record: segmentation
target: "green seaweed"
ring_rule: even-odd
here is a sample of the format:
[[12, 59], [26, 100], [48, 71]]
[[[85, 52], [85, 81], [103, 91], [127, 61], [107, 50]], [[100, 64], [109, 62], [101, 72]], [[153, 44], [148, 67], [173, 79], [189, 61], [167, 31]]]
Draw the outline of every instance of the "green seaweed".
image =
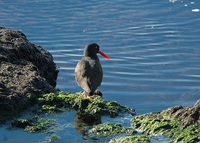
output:
[[43, 105], [42, 108], [45, 112], [45, 110], [50, 111], [61, 112], [66, 111], [64, 109], [56, 107], [56, 105], [52, 106], [48, 105]]
[[148, 137], [144, 135], [139, 136], [141, 135], [136, 135], [134, 136], [121, 137], [117, 139], [113, 139], [108, 143], [149, 143], [150, 141]]
[[[45, 141], [48, 142], [54, 142], [61, 139], [58, 137], [51, 134], [57, 132], [55, 131], [57, 124], [55, 120], [47, 119], [40, 117], [47, 113], [51, 113], [56, 114], [59, 112], [64, 112], [68, 110], [76, 110], [75, 123], [75, 127], [78, 132], [85, 134], [86, 132], [92, 136], [89, 137], [96, 138], [97, 133], [101, 139], [101, 137], [106, 138], [108, 137], [109, 139], [114, 135], [122, 134], [126, 134], [131, 135], [137, 132], [131, 128], [123, 127], [120, 124], [110, 123], [101, 124], [101, 116], [107, 115], [113, 118], [118, 116], [120, 112], [123, 113], [129, 111], [129, 108], [125, 106], [121, 106], [120, 104], [115, 101], [107, 101], [103, 100], [99, 95], [94, 98], [87, 98], [81, 96], [82, 92], [79, 92], [75, 94], [68, 92], [63, 92], [57, 89], [55, 89], [52, 93], [44, 94], [45, 93], [37, 94], [28, 94], [27, 98], [32, 106], [31, 108], [27, 108], [29, 114], [34, 117], [16, 119], [11, 123], [12, 127], [20, 128], [27, 132], [36, 133], [40, 132], [44, 133], [52, 135]], [[90, 128], [93, 124], [93, 128], [91, 130]], [[94, 124], [99, 124], [95, 126]]]
[[67, 92], [65, 93], [61, 91], [57, 90], [55, 90], [54, 93], [44, 94], [39, 95], [41, 96], [29, 96], [30, 99], [35, 102], [39, 105], [43, 107], [41, 108], [46, 111], [48, 110], [55, 111], [63, 111], [62, 107], [69, 107], [74, 109], [80, 114], [102, 115], [110, 115], [110, 117], [117, 117], [119, 113], [121, 113], [129, 111], [129, 108], [125, 106], [121, 106], [120, 104], [115, 101], [106, 101], [101, 98], [98, 96], [94, 98], [91, 98], [81, 97], [82, 92], [77, 92], [79, 93], [74, 94]]
[[160, 117], [154, 118], [156, 117], [152, 116], [154, 114], [144, 114], [146, 115], [141, 115], [134, 118], [132, 124], [133, 128], [137, 129], [150, 136], [157, 135], [161, 134], [171, 138], [171, 141], [176, 142], [188, 142], [193, 143], [200, 142], [200, 128], [198, 124], [189, 126], [186, 128], [182, 129], [182, 121], [176, 118], [171, 118], [167, 115], [162, 116], [162, 118]]
[[[40, 114], [46, 112], [51, 112], [49, 113], [57, 112], [61, 112], [65, 111], [69, 109], [72, 109], [77, 111], [77, 113], [85, 115], [85, 114], [89, 114], [97, 116], [108, 115], [113, 118], [118, 116], [120, 114], [118, 113], [123, 113], [128, 111], [130, 110], [129, 108], [125, 106], [121, 106], [120, 104], [115, 101], [106, 101], [99, 97], [101, 96], [97, 96], [94, 98], [89, 98], [83, 97], [81, 96], [82, 92], [79, 92], [75, 94], [68, 92], [64, 92], [57, 89], [53, 89], [55, 90], [51, 93], [45, 94], [41, 92], [37, 94], [28, 94], [27, 97], [27, 104], [23, 104], [23, 109], [20, 110], [20, 112], [27, 110], [28, 109], [35, 113], [36, 114]], [[11, 112], [2, 112], [0, 116], [0, 123], [3, 123], [12, 118], [19, 113], [19, 111], [15, 111]]]
[[40, 132], [48, 134], [52, 133], [52, 131], [50, 129], [51, 127], [56, 125], [56, 121], [54, 120], [42, 118], [38, 116], [34, 116], [36, 117], [29, 118], [17, 119], [13, 121], [12, 122], [11, 124], [13, 128], [14, 127], [25, 129], [23, 130], [29, 132], [33, 133], [37, 133]]
[[94, 125], [88, 132], [89, 135], [92, 136], [90, 135], [95, 136], [114, 136], [118, 134], [125, 134], [132, 135], [137, 133], [138, 132], [134, 130], [134, 129], [126, 127], [124, 127], [120, 124], [116, 123], [104, 123], [102, 124]]

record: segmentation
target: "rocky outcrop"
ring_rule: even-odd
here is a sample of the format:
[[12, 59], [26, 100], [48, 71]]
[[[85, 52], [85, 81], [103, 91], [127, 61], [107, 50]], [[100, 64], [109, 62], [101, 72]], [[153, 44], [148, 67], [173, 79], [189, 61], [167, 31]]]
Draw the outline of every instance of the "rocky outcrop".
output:
[[199, 100], [193, 105], [195, 106], [191, 106], [184, 108], [180, 105], [172, 107], [169, 108], [158, 113], [151, 113], [143, 115], [136, 116], [133, 120], [132, 126], [136, 129], [149, 136], [158, 135], [162, 134], [168, 137], [174, 142], [188, 142], [193, 143], [200, 142], [200, 100]]
[[68, 107], [76, 110], [78, 114], [83, 115], [87, 115], [96, 116], [94, 117], [100, 116], [107, 115], [113, 118], [114, 118], [122, 114], [127, 112], [133, 114], [135, 113], [134, 109], [131, 109], [126, 106], [123, 106], [118, 103], [119, 102], [113, 101], [106, 101], [101, 98], [102, 97], [97, 95], [95, 98], [92, 98], [82, 97], [82, 92], [79, 92], [75, 94], [70, 93], [66, 93], [62, 91], [56, 90], [55, 89], [54, 93], [44, 94], [39, 95], [41, 96], [37, 96], [29, 97], [33, 100], [37, 103], [38, 103], [38, 106], [42, 106], [42, 109], [46, 111], [62, 111], [62, 108]]
[[11, 30], [1, 27], [0, 28], [0, 103], [1, 111], [0, 109], [1, 115], [5, 111], [13, 111], [18, 110], [28, 103], [27, 96], [30, 94], [34, 94], [39, 92], [43, 92], [48, 93], [56, 86], [56, 82], [58, 71], [54, 62], [53, 63], [53, 58], [51, 54], [43, 48], [32, 43], [28, 41], [26, 37], [23, 33], [19, 31]]
[[[64, 92], [57, 89], [52, 93], [36, 95], [30, 95], [28, 98], [36, 104], [30, 108], [29, 108], [28, 112], [28, 116], [22, 116], [17, 119], [15, 118], [11, 123], [11, 128], [9, 129], [15, 128], [13, 129], [19, 128], [25, 131], [34, 133], [37, 132], [47, 133], [49, 135], [54, 136], [53, 139], [60, 140], [61, 138], [55, 134], [59, 132], [65, 128], [69, 128], [67, 124], [72, 124], [70, 123], [65, 123], [69, 121], [67, 121], [60, 124], [59, 122], [59, 118], [63, 118], [62, 114], [63, 115], [67, 114], [71, 111], [77, 110], [74, 119], [74, 127], [78, 133], [82, 134], [84, 139], [88, 141], [92, 140], [92, 141], [96, 140], [99, 142], [108, 142], [112, 138], [116, 136], [133, 135], [137, 133], [135, 130], [130, 127], [125, 127], [118, 123], [102, 123], [101, 116], [109, 116], [113, 118], [119, 116], [123, 117], [129, 113], [133, 114], [134, 110], [129, 111], [130, 108], [121, 105], [115, 101], [106, 101], [102, 99], [100, 95], [98, 95], [93, 98], [82, 97], [82, 91], [75, 94], [68, 92]], [[137, 141], [139, 137], [136, 139], [134, 136], [134, 140]], [[52, 116], [56, 118], [56, 120], [52, 119]], [[51, 119], [47, 116], [50, 115]]]
[[199, 100], [193, 105], [195, 106], [189, 106], [185, 108], [184, 108], [180, 105], [168, 108], [168, 109], [161, 112], [161, 116], [162, 114], [163, 116], [167, 114], [170, 118], [176, 118], [180, 120], [182, 122], [181, 127], [183, 129], [187, 128], [188, 126], [198, 124], [200, 125], [200, 100]]

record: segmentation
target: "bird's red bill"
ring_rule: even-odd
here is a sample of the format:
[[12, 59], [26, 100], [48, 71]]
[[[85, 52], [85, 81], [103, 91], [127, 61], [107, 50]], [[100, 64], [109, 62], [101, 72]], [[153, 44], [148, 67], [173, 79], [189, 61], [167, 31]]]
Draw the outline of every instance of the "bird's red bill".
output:
[[111, 59], [105, 54], [101, 51], [100, 50], [98, 51], [101, 55], [109, 60]]

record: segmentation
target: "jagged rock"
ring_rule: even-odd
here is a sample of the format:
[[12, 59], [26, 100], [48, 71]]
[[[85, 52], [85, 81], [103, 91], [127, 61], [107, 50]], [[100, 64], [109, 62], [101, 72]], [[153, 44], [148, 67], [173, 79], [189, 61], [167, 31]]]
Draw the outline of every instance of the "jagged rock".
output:
[[168, 108], [167, 110], [164, 110], [159, 114], [163, 115], [167, 114], [168, 116], [169, 114], [170, 118], [175, 118], [179, 119], [182, 123], [182, 129], [186, 128], [191, 125], [198, 124], [200, 123], [200, 100], [198, 100], [195, 104], [194, 106], [189, 106], [185, 108], [184, 109], [181, 105]]
[[176, 142], [189, 142], [193, 143], [200, 142], [200, 100], [198, 100], [195, 104], [194, 106], [191, 106], [184, 108], [180, 105], [172, 107], [169, 108], [158, 113], [151, 113], [143, 115], [136, 116], [133, 120], [132, 124], [133, 128], [137, 129], [150, 136], [153, 135], [157, 135], [162, 134], [171, 138], [171, 141]]
[[18, 110], [27, 104], [27, 95], [42, 92], [48, 93], [56, 86], [56, 82], [58, 71], [54, 62], [53, 63], [53, 58], [51, 54], [43, 48], [32, 43], [28, 41], [25, 35], [21, 31], [10, 30], [0, 26], [0, 103], [1, 111], [0, 109], [1, 115], [5, 110], [6, 112]]

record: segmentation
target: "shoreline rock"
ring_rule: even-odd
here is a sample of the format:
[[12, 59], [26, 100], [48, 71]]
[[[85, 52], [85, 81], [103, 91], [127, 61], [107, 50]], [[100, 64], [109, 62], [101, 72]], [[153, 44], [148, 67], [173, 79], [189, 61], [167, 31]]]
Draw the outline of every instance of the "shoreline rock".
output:
[[47, 93], [52, 91], [56, 85], [56, 82], [58, 71], [56, 68], [56, 64], [53, 62], [53, 58], [51, 54], [43, 48], [32, 43], [27, 40], [26, 36], [22, 32], [14, 30], [10, 30], [0, 26], [0, 104], [1, 108], [0, 115], [12, 114], [17, 111], [21, 110], [22, 108], [26, 108], [26, 106], [29, 102], [27, 96], [30, 94], [37, 94], [42, 92]]
[[134, 135], [135, 136], [120, 137], [122, 138], [115, 139], [111, 139], [109, 143], [149, 143], [150, 141], [150, 140], [147, 136], [143, 135]]
[[199, 100], [193, 105], [195, 106], [191, 106], [184, 108], [181, 105], [177, 106], [171, 107], [158, 113], [150, 113], [142, 115], [137, 116], [133, 119], [132, 123], [132, 127], [140, 131], [148, 136], [161, 135], [167, 136], [168, 137], [174, 142], [188, 142], [193, 143], [200, 142], [200, 100]]
[[[101, 116], [117, 117], [120, 113], [129, 112], [130, 108], [121, 105], [114, 101], [105, 101], [99, 97], [96, 97], [93, 99], [81, 97], [81, 92], [75, 94], [64, 92], [58, 90], [54, 90], [54, 93], [43, 94], [37, 95], [33, 95], [29, 96], [30, 100], [35, 103], [35, 108], [30, 110], [33, 114], [33, 118], [29, 118], [29, 120], [23, 118], [21, 119], [17, 119], [17, 122], [13, 122], [14, 127], [25, 128], [27, 127], [25, 126], [31, 124], [33, 129], [38, 128], [34, 124], [25, 122], [34, 119], [35, 115], [54, 114], [67, 111], [76, 110], [76, 113], [74, 121], [74, 126], [78, 133], [82, 134], [87, 139], [91, 139], [110, 140], [110, 143], [143, 142], [150, 142], [152, 137], [158, 136], [162, 135], [163, 137], [167, 136], [166, 141], [177, 142], [189, 142], [193, 143], [200, 142], [200, 133], [199, 114], [199, 110], [200, 100], [197, 101], [195, 105], [184, 108], [181, 106], [177, 106], [171, 107], [158, 113], [149, 113], [142, 115], [135, 116], [132, 122], [132, 128], [126, 127], [116, 123], [101, 123]], [[189, 121], [194, 118], [196, 122], [188, 122], [187, 117]], [[142, 135], [134, 134], [138, 132], [144, 134]], [[129, 136], [124, 136], [125, 133]], [[121, 138], [116, 138], [118, 136]]]
[[[18, 119], [11, 120], [11, 125], [10, 129], [16, 128], [21, 129], [27, 132], [34, 133], [45, 133], [51, 135], [50, 139], [55, 139], [55, 141], [60, 140], [59, 136], [56, 135], [56, 131], [60, 124], [56, 122], [56, 120], [49, 119], [45, 119], [47, 115], [55, 115], [61, 112], [77, 111], [74, 118], [74, 127], [78, 133], [82, 134], [86, 138], [90, 139], [90, 138], [94, 139], [98, 135], [97, 139], [106, 140], [108, 141], [111, 138], [116, 135], [122, 135], [126, 134], [130, 135], [138, 133], [130, 127], [124, 127], [120, 124], [114, 123], [102, 123], [101, 116], [109, 116], [113, 118], [128, 112], [130, 110], [127, 106], [122, 106], [115, 101], [105, 101], [100, 97], [97, 96], [93, 98], [82, 97], [82, 92], [74, 94], [67, 92], [63, 92], [58, 89], [51, 93], [34, 95], [27, 96], [32, 101], [34, 105], [25, 112], [25, 118], [20, 116]], [[28, 118], [26, 115], [28, 113]]]
[[120, 113], [124, 113], [130, 111], [130, 108], [121, 105], [115, 101], [105, 101], [99, 96], [94, 97], [96, 98], [92, 98], [82, 97], [82, 92], [79, 92], [75, 94], [73, 94], [69, 92], [64, 92], [57, 89], [55, 89], [54, 92], [46, 94], [43, 94], [35, 96], [31, 96], [29, 97], [30, 99], [31, 100], [40, 106], [41, 106], [43, 111], [53, 111], [58, 112], [62, 111], [63, 108], [70, 108], [76, 110], [77, 113], [83, 115], [101, 116], [106, 115], [111, 116], [109, 117], [113, 118], [117, 117]]

